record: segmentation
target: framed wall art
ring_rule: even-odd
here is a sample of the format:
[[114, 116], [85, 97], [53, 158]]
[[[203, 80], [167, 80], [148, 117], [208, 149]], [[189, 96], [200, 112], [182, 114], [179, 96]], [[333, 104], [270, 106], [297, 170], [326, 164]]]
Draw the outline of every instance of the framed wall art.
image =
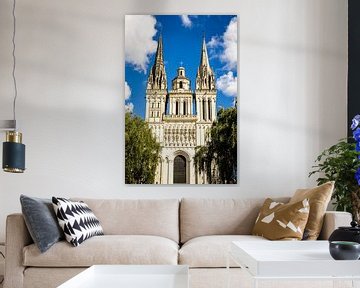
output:
[[237, 42], [238, 24], [236, 15], [126, 15], [125, 20], [125, 157], [125, 184], [238, 184], [237, 153], [237, 143], [238, 77]]

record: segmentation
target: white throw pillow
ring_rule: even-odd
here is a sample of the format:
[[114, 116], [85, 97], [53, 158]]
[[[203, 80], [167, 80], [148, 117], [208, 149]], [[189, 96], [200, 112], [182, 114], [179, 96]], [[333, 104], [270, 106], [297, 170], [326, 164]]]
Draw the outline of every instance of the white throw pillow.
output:
[[78, 246], [86, 240], [94, 236], [100, 235], [104, 235], [103, 230], [101, 226], [99, 221], [87, 204], [83, 202], [76, 202], [63, 198], [56, 197], [52, 197], [52, 201], [55, 213], [58, 220], [59, 225], [63, 230], [67, 241], [75, 246]]

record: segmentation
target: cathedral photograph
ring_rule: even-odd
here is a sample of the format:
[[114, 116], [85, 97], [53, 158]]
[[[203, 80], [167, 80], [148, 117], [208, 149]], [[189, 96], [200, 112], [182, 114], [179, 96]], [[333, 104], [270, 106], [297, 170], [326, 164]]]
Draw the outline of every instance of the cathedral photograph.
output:
[[238, 61], [237, 48], [238, 20], [236, 15], [126, 15], [125, 20], [125, 81], [124, 85], [125, 97], [125, 184], [238, 184], [237, 130], [239, 101], [238, 88]]

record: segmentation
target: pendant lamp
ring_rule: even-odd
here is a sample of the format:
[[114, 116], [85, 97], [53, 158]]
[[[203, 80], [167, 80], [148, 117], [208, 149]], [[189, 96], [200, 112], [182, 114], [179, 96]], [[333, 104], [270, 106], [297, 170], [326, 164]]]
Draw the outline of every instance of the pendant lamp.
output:
[[13, 64], [12, 75], [14, 86], [13, 113], [13, 120], [6, 120], [0, 121], [0, 130], [6, 131], [6, 139], [3, 143], [3, 150], [2, 167], [5, 172], [16, 173], [23, 173], [25, 169], [25, 146], [22, 142], [22, 133], [17, 131], [16, 120], [16, 109], [17, 89], [15, 73], [16, 64], [15, 49], [16, 20], [15, 13], [16, 4], [16, 0], [13, 0], [12, 14], [13, 18], [12, 52]]

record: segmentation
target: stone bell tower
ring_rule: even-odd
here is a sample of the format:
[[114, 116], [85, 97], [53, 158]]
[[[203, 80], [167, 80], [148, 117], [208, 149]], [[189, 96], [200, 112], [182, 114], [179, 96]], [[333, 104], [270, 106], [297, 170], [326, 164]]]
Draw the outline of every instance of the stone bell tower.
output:
[[215, 85], [215, 75], [211, 67], [210, 67], [205, 39], [205, 36], [203, 40], [199, 66], [198, 67], [196, 79], [195, 92], [197, 123], [200, 125], [197, 125], [197, 145], [204, 145], [206, 140], [207, 135], [206, 131], [210, 128], [212, 124], [216, 119], [216, 93], [217, 93]]
[[193, 93], [191, 87], [190, 80], [186, 77], [185, 72], [185, 67], [179, 67], [177, 71], [177, 75], [172, 81], [172, 88], [169, 92], [169, 114], [174, 116], [193, 115]]
[[146, 97], [146, 111], [145, 120], [150, 123], [159, 123], [165, 113], [166, 105], [167, 85], [167, 81], [163, 53], [163, 49], [162, 36], [160, 35], [158, 42], [156, 54], [155, 58], [154, 63], [150, 71], [147, 82]]

